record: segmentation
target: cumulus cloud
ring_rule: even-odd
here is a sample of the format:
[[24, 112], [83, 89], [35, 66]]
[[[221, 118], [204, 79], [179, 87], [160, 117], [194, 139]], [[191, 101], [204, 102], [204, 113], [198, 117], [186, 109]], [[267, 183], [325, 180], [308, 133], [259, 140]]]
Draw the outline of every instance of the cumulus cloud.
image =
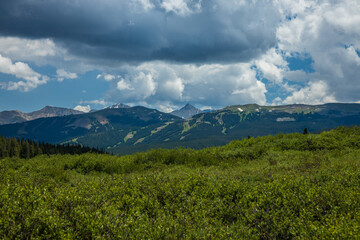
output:
[[288, 64], [284, 59], [282, 54], [274, 48], [273, 48], [269, 50], [265, 54], [255, 61], [255, 64], [257, 67], [261, 72], [263, 77], [278, 84], [283, 82], [282, 81], [284, 76], [284, 73], [287, 69], [288, 71], [287, 66]]
[[[279, 42], [279, 49], [290, 55], [292, 54], [309, 55], [314, 62], [313, 65], [314, 73], [306, 75], [310, 82], [317, 82], [317, 79], [322, 79], [323, 85], [326, 84], [328, 92], [337, 100], [343, 102], [351, 102], [359, 100], [360, 85], [357, 79], [360, 74], [359, 61], [360, 60], [356, 50], [360, 48], [360, 32], [359, 28], [360, 24], [360, 1], [345, 0], [340, 2], [330, 2], [326, 1], [312, 2], [298, 12], [295, 19], [285, 21], [277, 28], [277, 35]], [[321, 102], [321, 96], [318, 96], [320, 100]]]
[[[315, 82], [310, 82], [309, 85], [299, 90], [294, 92], [283, 101], [283, 103], [288, 104], [295, 104], [293, 103], [300, 104], [321, 104], [325, 103], [336, 102], [336, 100], [334, 96], [329, 91], [329, 89], [327, 85], [324, 81], [319, 81]], [[275, 99], [275, 101], [279, 101], [279, 99]]]
[[103, 74], [98, 74], [96, 78], [98, 79], [103, 78], [105, 81], [110, 82], [116, 78], [119, 77], [112, 74], [106, 73], [101, 73]]
[[57, 72], [56, 70], [58, 81], [62, 82], [60, 81], [63, 81], [65, 79], [74, 79], [78, 78], [78, 75], [75, 73], [68, 72], [63, 69], [57, 69]]
[[121, 91], [124, 90], [134, 90], [134, 87], [133, 89], [129, 83], [128, 83], [123, 79], [122, 79], [118, 81], [117, 84], [117, 89]]
[[91, 111], [91, 109], [90, 105], [82, 106], [83, 105], [78, 105], [73, 109], [79, 111], [86, 113], [87, 113]]
[[[165, 9], [166, 12], [173, 12], [179, 15], [184, 16], [193, 13], [193, 12], [189, 7], [187, 3], [191, 1], [181, 0], [163, 0], [161, 3], [161, 7]], [[199, 1], [196, 6], [197, 6], [197, 10], [200, 10], [201, 8], [201, 1]]]
[[130, 102], [140, 102], [145, 105], [156, 107], [158, 106], [164, 109], [172, 109], [177, 108], [188, 102], [193, 102], [202, 105], [209, 105], [219, 107], [230, 104], [244, 104], [250, 102], [256, 102], [262, 104], [266, 104], [266, 88], [264, 84], [256, 78], [256, 70], [252, 68], [252, 64], [230, 64], [226, 65], [214, 64], [201, 65], [199, 66], [191, 64], [186, 65], [178, 64], [168, 64], [161, 62], [154, 62], [150, 63], [145, 63], [138, 66], [128, 66], [123, 71], [128, 72], [121, 77], [113, 81], [116, 88], [111, 88], [107, 96], [108, 101], [129, 103]]
[[59, 50], [55, 44], [51, 39], [27, 39], [16, 37], [0, 37], [0, 52], [4, 55], [12, 59], [17, 60], [21, 60], [26, 61], [30, 60], [32, 61], [39, 60], [44, 57], [51, 56], [55, 56]]
[[22, 80], [16, 82], [12, 81], [6, 82], [2, 82], [1, 87], [10, 90], [20, 90], [25, 92], [37, 87], [38, 85], [45, 84], [49, 79], [49, 78], [38, 73], [31, 69], [28, 64], [21, 62], [17, 62], [13, 63], [11, 59], [4, 57], [0, 54], [0, 72], [3, 73], [12, 75]]

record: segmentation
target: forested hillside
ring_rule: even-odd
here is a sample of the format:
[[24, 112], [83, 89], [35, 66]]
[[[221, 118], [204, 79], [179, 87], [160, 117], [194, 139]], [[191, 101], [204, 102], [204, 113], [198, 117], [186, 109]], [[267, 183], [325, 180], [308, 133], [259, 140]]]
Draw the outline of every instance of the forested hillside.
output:
[[282, 134], [234, 141], [225, 146], [196, 150], [187, 149], [165, 150], [160, 149], [120, 157], [98, 154], [37, 156], [31, 159], [7, 158], [0, 160], [0, 238], [7, 239], [228, 239], [360, 239], [360, 127], [347, 128], [341, 127], [321, 134]]
[[129, 154], [156, 148], [165, 148], [188, 147], [196, 149], [214, 146], [222, 146], [231, 141], [246, 138], [250, 136], [254, 137], [275, 134], [280, 132], [287, 133], [302, 132], [304, 128], [308, 128], [309, 132], [318, 132], [331, 129], [340, 126], [351, 126], [360, 124], [360, 104], [351, 104], [336, 103], [320, 105], [304, 105], [262, 106], [255, 104], [229, 106], [220, 110], [198, 114], [186, 120], [180, 118], [170, 114], [160, 112], [156, 110], [143, 107], [119, 108], [111, 108], [85, 114], [39, 119], [23, 123], [0, 126], [0, 135], [8, 137], [17, 137], [55, 143], [77, 143], [86, 146], [102, 148], [114, 154]]
[[101, 150], [94, 148], [85, 147], [79, 144], [54, 145], [47, 143], [21, 139], [17, 138], [10, 138], [8, 139], [0, 136], [0, 159], [8, 157], [16, 157], [29, 159], [38, 155], [47, 154], [47, 155], [52, 154], [80, 154], [89, 152], [98, 153], [105, 153], [104, 150]]

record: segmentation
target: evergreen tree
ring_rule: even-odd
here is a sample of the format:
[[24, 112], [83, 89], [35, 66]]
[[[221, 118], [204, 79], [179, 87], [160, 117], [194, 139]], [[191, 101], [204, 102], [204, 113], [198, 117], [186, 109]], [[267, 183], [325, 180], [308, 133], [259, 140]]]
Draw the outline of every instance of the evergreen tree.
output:
[[304, 127], [303, 134], [308, 134], [308, 130], [309, 129], [305, 128]]

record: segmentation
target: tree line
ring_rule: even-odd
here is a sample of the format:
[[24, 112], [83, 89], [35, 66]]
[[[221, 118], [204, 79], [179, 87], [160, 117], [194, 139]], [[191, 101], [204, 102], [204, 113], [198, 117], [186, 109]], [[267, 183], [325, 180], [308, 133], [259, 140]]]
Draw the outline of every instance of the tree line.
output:
[[105, 153], [104, 149], [92, 148], [83, 146], [79, 144], [51, 144], [43, 142], [37, 141], [28, 140], [17, 138], [5, 138], [2, 136], [0, 136], [0, 159], [8, 157], [16, 157], [28, 159], [38, 155], [45, 154], [49, 155], [56, 154], [81, 154], [90, 152], [95, 153]]

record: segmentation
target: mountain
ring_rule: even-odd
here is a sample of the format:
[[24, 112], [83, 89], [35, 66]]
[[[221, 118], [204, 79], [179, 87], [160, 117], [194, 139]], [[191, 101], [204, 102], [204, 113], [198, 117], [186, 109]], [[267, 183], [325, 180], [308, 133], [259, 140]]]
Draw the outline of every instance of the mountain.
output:
[[125, 108], [129, 108], [131, 107], [122, 103], [117, 103], [117, 104], [107, 107], [107, 109], [114, 109]]
[[198, 114], [185, 121], [179, 117], [143, 107], [139, 107], [112, 109], [106, 109], [91, 113], [51, 118], [44, 118], [17, 124], [0, 126], [0, 134], [9, 137], [13, 136], [40, 140], [55, 143], [62, 143], [71, 142], [93, 147], [105, 148], [110, 152], [118, 154], [125, 154], [155, 148], [170, 148], [183, 147], [200, 148], [211, 146], [223, 145], [232, 140], [273, 134], [297, 132], [301, 134], [306, 127], [310, 133], [333, 128], [339, 126], [360, 125], [360, 104], [338, 104], [310, 105], [262, 106], [253, 104], [229, 106], [225, 108], [211, 112]]
[[[94, 146], [103, 145], [103, 142], [107, 144], [121, 141], [118, 139], [131, 139], [137, 130], [150, 126], [156, 128], [161, 126], [166, 123], [181, 119], [173, 115], [160, 112], [154, 109], [150, 109], [143, 107], [133, 107], [131, 108], [117, 108], [100, 110], [92, 113], [88, 113], [48, 118], [41, 118], [21, 123], [4, 125], [0, 126], [0, 135], [7, 137], [15, 137], [44, 141], [51, 143], [62, 143], [68, 141], [76, 143], [78, 138], [83, 138], [92, 141], [92, 144], [83, 144]], [[97, 137], [101, 133], [101, 138]]]
[[18, 123], [23, 122], [28, 120], [28, 118], [26, 114], [16, 110], [11, 110], [13, 111], [4, 111], [0, 112], [0, 125], [15, 123]]
[[176, 116], [180, 117], [184, 119], [188, 119], [197, 114], [202, 113], [204, 112], [201, 110], [189, 104], [186, 104], [184, 107], [178, 110], [176, 110], [170, 113]]
[[36, 119], [40, 118], [51, 117], [62, 116], [78, 114], [83, 114], [83, 112], [71, 109], [57, 107], [47, 106], [40, 110], [28, 113], [24, 113], [20, 111], [16, 110], [10, 111], [6, 111], [0, 112], [0, 125], [16, 123], [19, 123]]
[[74, 115], [79, 114], [83, 114], [84, 112], [79, 111], [71, 109], [58, 107], [46, 106], [40, 110], [36, 111], [26, 114], [29, 118], [29, 120], [32, 120], [40, 118], [44, 118], [61, 116]]

